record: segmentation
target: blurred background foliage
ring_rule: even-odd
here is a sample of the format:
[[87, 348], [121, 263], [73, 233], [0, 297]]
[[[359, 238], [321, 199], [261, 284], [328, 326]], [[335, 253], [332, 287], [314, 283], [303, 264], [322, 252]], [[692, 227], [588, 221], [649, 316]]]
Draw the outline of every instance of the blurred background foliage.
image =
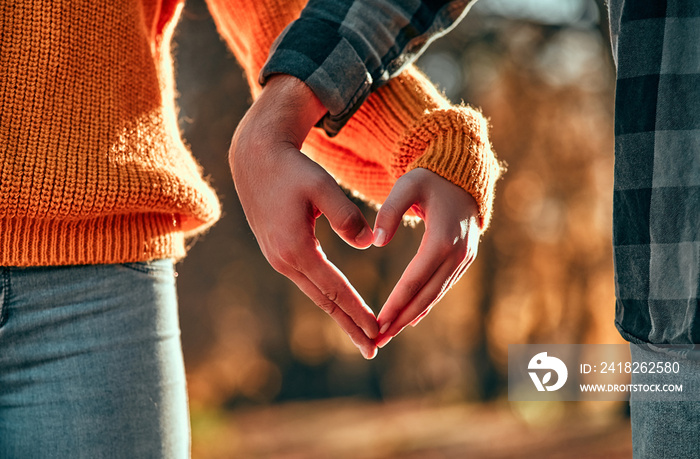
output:
[[[182, 133], [222, 199], [225, 217], [192, 247], [186, 260], [178, 266], [182, 337], [189, 382], [195, 457], [473, 457], [514, 457], [527, 457], [530, 450], [543, 457], [578, 457], [571, 454], [556, 455], [563, 445], [586, 444], [587, 457], [627, 457], [630, 447], [621, 404], [507, 404], [507, 345], [513, 343], [622, 343], [614, 327], [614, 293], [611, 244], [614, 74], [607, 37], [607, 20], [601, 0], [480, 0], [457, 28], [433, 44], [417, 63], [451, 100], [481, 107], [491, 123], [492, 143], [509, 170], [498, 185], [493, 222], [480, 244], [479, 257], [464, 277], [418, 327], [406, 330], [367, 362], [332, 321], [265, 261], [245, 220], [227, 166], [227, 152], [231, 134], [252, 100], [241, 70], [217, 34], [203, 0], [188, 0], [174, 42]], [[419, 245], [423, 227], [401, 229], [387, 248], [357, 251], [345, 245], [320, 218], [317, 233], [329, 258], [342, 270], [377, 313]], [[375, 212], [363, 206], [370, 223]]]

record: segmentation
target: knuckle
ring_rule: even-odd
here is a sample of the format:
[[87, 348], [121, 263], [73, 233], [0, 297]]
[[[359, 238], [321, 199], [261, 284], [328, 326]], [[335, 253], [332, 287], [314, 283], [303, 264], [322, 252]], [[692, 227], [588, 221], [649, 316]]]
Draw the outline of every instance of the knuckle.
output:
[[301, 266], [300, 257], [298, 252], [292, 249], [285, 249], [279, 252], [278, 258], [281, 262], [283, 269], [288, 270], [292, 270], [301, 271]]
[[420, 185], [420, 181], [419, 179], [422, 174], [421, 168], [416, 168], [418, 169], [414, 169], [403, 175], [397, 180], [397, 183], [401, 183], [401, 184], [410, 188], [414, 188]]
[[385, 202], [381, 207], [380, 212], [386, 219], [391, 220], [396, 220], [402, 217], [397, 208], [390, 202]]
[[328, 315], [333, 316], [337, 313], [338, 309], [338, 307], [336, 303], [330, 300], [320, 300], [315, 304], [321, 309], [328, 314]]
[[294, 266], [296, 263], [297, 256], [297, 251], [290, 247], [286, 246], [279, 249], [277, 256], [280, 261], [288, 265]]
[[309, 190], [316, 192], [327, 192], [338, 186], [334, 179], [330, 175], [326, 174], [313, 174], [309, 179], [307, 183]]
[[288, 265], [284, 260], [279, 257], [270, 257], [268, 260], [269, 263], [274, 270], [281, 274], [286, 274], [288, 270]]
[[337, 228], [338, 231], [343, 232], [359, 231], [363, 225], [359, 210], [355, 206], [350, 204], [342, 207], [338, 212], [336, 216], [338, 221]]
[[308, 242], [299, 238], [294, 239], [278, 245], [276, 258], [277, 258], [287, 266], [292, 268], [298, 271], [302, 271], [303, 257], [315, 252]]
[[419, 293], [421, 289], [423, 284], [419, 281], [417, 280], [411, 280], [406, 283], [406, 290], [409, 296], [409, 297], [413, 298], [415, 296]]
[[324, 295], [328, 300], [330, 302], [334, 304], [336, 304], [339, 296], [338, 292], [334, 290], [330, 290], [332, 291], [323, 291]]

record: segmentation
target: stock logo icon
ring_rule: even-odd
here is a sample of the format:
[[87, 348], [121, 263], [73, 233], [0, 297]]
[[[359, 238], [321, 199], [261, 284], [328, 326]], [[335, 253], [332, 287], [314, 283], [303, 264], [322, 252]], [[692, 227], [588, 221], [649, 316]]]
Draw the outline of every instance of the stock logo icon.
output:
[[[530, 371], [528, 372], [534, 384], [538, 391], [555, 391], [564, 386], [568, 376], [568, 371], [566, 366], [563, 361], [555, 357], [547, 355], [547, 352], [541, 352], [532, 357], [528, 365], [528, 370], [549, 370], [543, 374], [541, 381], [537, 371]], [[557, 374], [556, 384], [548, 385], [552, 379], [552, 372]]]

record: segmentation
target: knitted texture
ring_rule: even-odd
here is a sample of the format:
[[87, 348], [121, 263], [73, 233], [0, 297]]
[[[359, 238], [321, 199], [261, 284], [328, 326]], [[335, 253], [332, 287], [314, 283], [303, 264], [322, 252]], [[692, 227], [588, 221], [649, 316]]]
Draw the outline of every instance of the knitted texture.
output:
[[[370, 96], [336, 137], [330, 138], [321, 129], [313, 129], [301, 150], [324, 167], [340, 183], [368, 201], [379, 204], [385, 200], [396, 180], [405, 173], [417, 167], [429, 169], [469, 192], [477, 200], [482, 230], [486, 229], [490, 220], [495, 184], [501, 173], [501, 168], [488, 139], [488, 125], [481, 113], [467, 106], [452, 106], [414, 66], [409, 66], [406, 70]], [[274, 40], [287, 24], [299, 17], [305, 0], [207, 0], [220, 32], [245, 70], [254, 98], [261, 92], [256, 76], [264, 64], [269, 50]], [[254, 11], [256, 14], [238, 14], [238, 11]]]
[[219, 218], [220, 210], [216, 195], [201, 177], [200, 169], [181, 141], [176, 122], [170, 40], [181, 5], [180, 1], [132, 0], [97, 2], [82, 0], [43, 2], [19, 0], [0, 5], [0, 100], [3, 106], [0, 115], [0, 265], [24, 266], [111, 263], [185, 256], [184, 237], [205, 230]]
[[[466, 190], [474, 197], [478, 205], [481, 228], [485, 230], [490, 222], [495, 186], [502, 170], [488, 139], [488, 125], [481, 113], [468, 106], [452, 106], [415, 67], [411, 66], [369, 97], [339, 134], [332, 138], [317, 130], [307, 140], [306, 152], [330, 169], [340, 182], [349, 186], [370, 201], [383, 203], [397, 178], [417, 167], [428, 169]], [[373, 167], [375, 175], [363, 175], [359, 163], [366, 169]]]

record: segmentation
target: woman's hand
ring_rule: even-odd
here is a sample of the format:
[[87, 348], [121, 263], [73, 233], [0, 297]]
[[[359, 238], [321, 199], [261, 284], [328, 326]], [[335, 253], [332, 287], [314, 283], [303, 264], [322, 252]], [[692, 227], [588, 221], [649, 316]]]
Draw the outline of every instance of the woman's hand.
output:
[[384, 305], [378, 317], [380, 333], [375, 342], [381, 348], [408, 325], [416, 325], [464, 273], [476, 257], [480, 235], [478, 211], [476, 201], [469, 193], [429, 170], [417, 168], [407, 173], [397, 180], [390, 194], [377, 215], [374, 231], [374, 245], [385, 246], [394, 235], [405, 213], [411, 208], [424, 220], [426, 229], [417, 253], [406, 269]]

